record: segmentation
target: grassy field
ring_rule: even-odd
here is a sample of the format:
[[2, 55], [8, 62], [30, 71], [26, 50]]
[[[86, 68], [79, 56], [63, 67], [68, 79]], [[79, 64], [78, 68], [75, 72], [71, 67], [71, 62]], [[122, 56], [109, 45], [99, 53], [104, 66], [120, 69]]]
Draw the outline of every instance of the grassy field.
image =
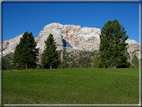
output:
[[114, 68], [109, 69], [97, 68], [71, 68], [67, 69], [63, 69], [43, 70], [35, 70], [3, 71], [3, 104], [138, 104], [139, 102], [139, 70], [138, 68], [112, 69]]

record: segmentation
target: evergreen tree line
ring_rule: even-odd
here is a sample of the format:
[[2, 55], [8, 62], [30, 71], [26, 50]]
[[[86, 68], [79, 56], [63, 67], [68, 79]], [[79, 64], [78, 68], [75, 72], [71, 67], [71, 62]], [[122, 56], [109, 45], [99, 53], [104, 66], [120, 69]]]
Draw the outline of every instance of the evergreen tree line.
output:
[[[129, 53], [127, 53], [128, 62], [127, 63], [128, 65], [124, 68], [138, 68], [139, 66], [139, 61], [136, 55], [133, 55], [135, 56], [131, 59], [130, 60]], [[104, 68], [104, 67], [100, 61], [100, 57], [99, 56], [95, 56], [94, 58], [92, 67], [97, 68]]]
[[84, 68], [88, 68], [92, 67], [93, 61], [94, 56], [99, 54], [98, 53], [97, 51], [91, 51], [81, 50], [77, 50], [67, 51], [67, 49], [65, 46], [62, 51], [58, 51], [58, 56], [60, 56], [61, 63], [59, 67], [60, 68], [73, 68], [77, 67]]
[[[83, 67], [82, 63], [83, 63], [85, 62], [80, 63], [78, 67], [77, 64], [78, 63], [74, 63], [75, 61], [68, 62], [71, 61], [68, 59], [77, 59], [78, 56], [75, 57], [75, 54], [74, 57], [75, 58], [71, 58], [65, 57], [61, 63], [58, 67], [58, 69], [63, 68], [72, 68], [79, 67]], [[14, 65], [12, 63], [13, 57], [13, 53], [9, 53], [11, 54], [7, 54], [7, 55], [3, 57], [2, 62], [2, 67], [4, 70], [15, 69]], [[132, 58], [133, 59], [129, 61], [131, 62], [129, 68], [138, 68], [139, 66], [139, 61], [136, 55]], [[95, 56], [94, 59], [91, 60], [94, 61], [90, 63], [89, 61], [89, 65], [94, 68], [100, 68], [98, 65], [99, 60], [99, 56], [97, 56]], [[57, 51], [58, 53], [58, 57], [60, 57], [61, 53], [61, 51]], [[87, 57], [89, 58], [89, 53]], [[63, 55], [66, 56], [67, 52], [66, 54]], [[67, 58], [68, 60], [69, 61], [66, 60]], [[91, 51], [90, 53], [92, 53]], [[39, 68], [38, 66], [37, 68]], [[97, 54], [95, 53], [97, 55], [98, 53]]]
[[[99, 53], [96, 51], [90, 52], [92, 51], [86, 51], [87, 54], [88, 53], [86, 56], [84, 55], [83, 57], [79, 55], [82, 54], [82, 55], [85, 54], [85, 51], [86, 50], [81, 51], [77, 50], [75, 50], [71, 52], [66, 51], [66, 46], [65, 48], [64, 46], [63, 51], [59, 50], [61, 51], [57, 51], [57, 53], [59, 60], [61, 60], [60, 64], [59, 65], [57, 68], [59, 69], [64, 68], [74, 68], [78, 67], [87, 68], [93, 67], [94, 68], [100, 68], [102, 67], [98, 64], [100, 60], [99, 57]], [[13, 57], [14, 53], [9, 53], [11, 54], [8, 54], [2, 58], [2, 67], [4, 70], [15, 69], [15, 68], [12, 62], [13, 62]], [[128, 53], [129, 63], [130, 61], [130, 66], [127, 67], [132, 68], [138, 68], [139, 66], [139, 61], [136, 55], [134, 55], [134, 56], [131, 60]], [[39, 69], [40, 68], [40, 64], [35, 67]], [[62, 52], [63, 58], [61, 59], [61, 52]], [[83, 60], [86, 60], [86, 63], [89, 63], [85, 65], [85, 61]], [[73, 54], [72, 56], [73, 57], [68, 57], [72, 55], [69, 54]], [[90, 61], [86, 59], [89, 59], [92, 61], [88, 62]], [[93, 56], [90, 58], [91, 54]], [[79, 61], [76, 59], [80, 59], [80, 61]], [[89, 67], [87, 66], [88, 64], [89, 66]], [[19, 69], [21, 68], [16, 68]], [[74, 54], [72, 53], [76, 53]], [[82, 63], [79, 63], [80, 62]]]
[[68, 52], [65, 47], [63, 50], [59, 51], [56, 50], [56, 43], [54, 39], [52, 34], [49, 34], [48, 38], [45, 41], [45, 45], [43, 53], [41, 56], [41, 61], [38, 65], [39, 59], [39, 49], [35, 47], [37, 46], [37, 45], [31, 32], [29, 33], [26, 31], [22, 36], [19, 43], [16, 47], [12, 60], [12, 62], [7, 60], [4, 60], [5, 59], [4, 57], [2, 61], [3, 61], [2, 65], [3, 69], [15, 68], [17, 69], [21, 68], [24, 69], [28, 69], [33, 68], [31, 69], [40, 68], [44, 69], [69, 68], [79, 67], [88, 68], [92, 67], [105, 68], [118, 68], [135, 67], [139, 67], [139, 62], [137, 57], [135, 55], [130, 61], [130, 57], [128, 52], [127, 51], [128, 47], [128, 43], [124, 42], [128, 39], [128, 35], [126, 35], [126, 31], [124, 27], [120, 24], [118, 20], [111, 21], [109, 20], [102, 28], [100, 38], [100, 45], [99, 52], [95, 51], [76, 50]]
[[15, 54], [11, 53], [9, 54], [8, 54], [3, 57], [2, 58], [2, 69], [6, 70], [13, 69], [14, 69], [14, 65], [12, 63], [13, 59], [13, 55]]
[[20, 43], [17, 45], [14, 53], [13, 58], [12, 65], [13, 63], [14, 68], [19, 69], [33, 69], [37, 68], [48, 69], [57, 68], [60, 62], [56, 49], [56, 45], [55, 45], [56, 43], [54, 39], [52, 34], [51, 33], [45, 42], [44, 52], [43, 52], [41, 60], [41, 64], [38, 64], [39, 60], [39, 48], [36, 48], [37, 45], [31, 32], [29, 33], [26, 31], [22, 36], [20, 39]]

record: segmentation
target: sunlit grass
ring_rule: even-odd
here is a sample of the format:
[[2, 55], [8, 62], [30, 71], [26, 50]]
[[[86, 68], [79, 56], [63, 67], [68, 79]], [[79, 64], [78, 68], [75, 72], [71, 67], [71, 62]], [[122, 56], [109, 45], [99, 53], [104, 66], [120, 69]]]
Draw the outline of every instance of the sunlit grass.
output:
[[116, 69], [110, 68], [112, 69], [96, 68], [69, 68], [71, 69], [67, 69], [37, 70], [19, 70], [3, 71], [3, 103], [6, 104], [138, 104], [139, 102], [139, 69], [137, 68], [124, 68]]

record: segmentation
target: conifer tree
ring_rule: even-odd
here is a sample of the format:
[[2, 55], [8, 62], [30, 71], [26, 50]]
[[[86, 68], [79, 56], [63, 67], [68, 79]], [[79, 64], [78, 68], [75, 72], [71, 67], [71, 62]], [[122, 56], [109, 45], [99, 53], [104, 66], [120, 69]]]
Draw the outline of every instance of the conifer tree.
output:
[[58, 57], [58, 55], [56, 49], [56, 43], [54, 39], [52, 34], [49, 34], [49, 36], [45, 42], [44, 53], [43, 51], [42, 58], [42, 63], [41, 68], [44, 69], [48, 69], [51, 68], [49, 69], [56, 68], [57, 68], [60, 63], [60, 61]]
[[25, 68], [26, 67], [24, 63], [23, 62], [22, 60], [21, 62], [22, 57], [21, 59], [22, 54], [21, 56], [22, 53], [21, 48], [23, 47], [20, 47], [19, 43], [16, 47], [13, 58], [13, 64], [15, 67], [16, 68]]
[[27, 68], [25, 69], [32, 68], [36, 68], [36, 63], [38, 54], [38, 50], [40, 49], [36, 49], [36, 45], [37, 45], [31, 32], [29, 33], [26, 31], [22, 36], [20, 39], [20, 41], [18, 45], [16, 47], [13, 58], [13, 63], [15, 67], [16, 65], [16, 68]]
[[108, 68], [111, 67], [118, 68], [122, 67], [126, 67], [128, 66], [126, 54], [127, 52], [127, 50], [128, 46], [127, 48], [128, 43], [124, 42], [127, 40], [128, 36], [127, 37], [125, 29], [121, 24], [120, 25], [118, 20], [110, 21], [110, 19], [107, 23], [106, 22], [102, 28], [100, 38], [100, 50], [99, 48], [100, 54], [100, 60], [103, 66], [104, 67]]

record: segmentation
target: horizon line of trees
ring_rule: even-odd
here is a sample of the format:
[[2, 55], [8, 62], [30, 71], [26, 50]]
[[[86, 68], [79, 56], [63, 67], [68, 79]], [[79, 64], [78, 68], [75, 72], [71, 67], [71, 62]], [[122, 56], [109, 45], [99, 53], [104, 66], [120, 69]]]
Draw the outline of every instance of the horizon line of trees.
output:
[[[83, 62], [78, 64], [80, 65], [77, 65], [79, 61], [75, 60], [75, 58], [76, 60], [79, 56], [80, 55], [76, 56], [75, 55], [69, 58], [68, 58], [67, 54], [70, 54], [74, 52], [67, 52], [65, 55], [65, 56], [67, 60], [62, 59], [62, 61], [61, 58], [61, 51], [57, 51], [60, 61], [61, 60], [61, 62], [57, 69], [68, 68], [75, 68], [80, 67], [78, 68], [99, 68], [98, 64], [99, 60], [99, 55], [97, 54], [100, 54], [94, 51], [95, 52], [88, 52], [88, 55], [85, 57], [82, 57], [82, 59], [85, 59], [86, 57], [89, 58], [91, 58], [88, 56], [92, 53], [94, 53], [93, 59], [91, 59], [91, 62], [88, 62], [89, 67], [86, 66], [88, 65], [85, 65], [85, 61], [81, 61]], [[3, 70], [16, 69], [20, 70], [21, 69], [25, 69], [23, 68], [15, 68], [12, 62], [14, 53], [9, 53], [11, 54], [8, 54], [2, 58], [2, 68]], [[136, 55], [134, 55], [132, 59], [129, 59], [130, 65], [128, 68], [138, 68], [139, 66], [139, 61]], [[36, 69], [41, 69], [40, 63], [39, 65], [38, 63]], [[78, 53], [83, 54], [82, 51], [77, 51]], [[95, 60], [96, 56], [98, 59], [98, 61]], [[74, 60], [70, 60], [70, 59], [74, 59]], [[88, 61], [87, 59], [86, 62]], [[66, 48], [65, 46], [64, 48]], [[30, 69], [32, 69], [31, 67]]]

